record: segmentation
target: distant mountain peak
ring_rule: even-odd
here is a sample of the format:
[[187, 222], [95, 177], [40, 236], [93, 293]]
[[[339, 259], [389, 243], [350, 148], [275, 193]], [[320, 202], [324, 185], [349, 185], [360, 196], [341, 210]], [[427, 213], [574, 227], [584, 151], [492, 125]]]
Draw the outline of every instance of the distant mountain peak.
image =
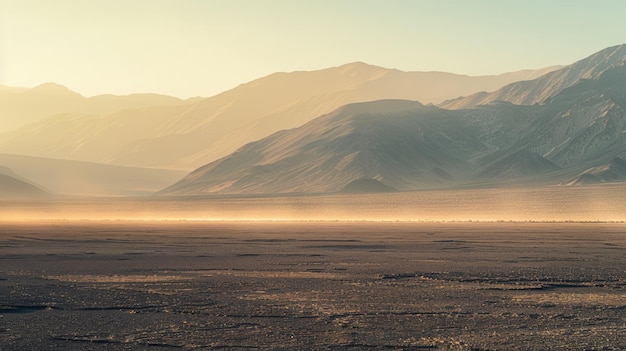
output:
[[337, 67], [336, 68], [341, 74], [346, 75], [355, 76], [359, 74], [368, 74], [366, 75], [384, 72], [389, 72], [393, 70], [386, 68], [369, 64], [364, 62], [357, 61], [357, 62], [348, 63]]
[[344, 68], [348, 69], [355, 68], [383, 68], [383, 67], [372, 65], [362, 61], [353, 61], [355, 62], [351, 62], [338, 66], [338, 68]]
[[81, 96], [77, 93], [62, 85], [55, 83], [51, 82], [47, 82], [39, 85], [27, 91], [33, 93], [33, 92], [38, 93], [52, 95], [69, 94]]
[[32, 89], [43, 90], [65, 90], [65, 91], [69, 90], [68, 88], [60, 84], [52, 82], [46, 82], [32, 88]]

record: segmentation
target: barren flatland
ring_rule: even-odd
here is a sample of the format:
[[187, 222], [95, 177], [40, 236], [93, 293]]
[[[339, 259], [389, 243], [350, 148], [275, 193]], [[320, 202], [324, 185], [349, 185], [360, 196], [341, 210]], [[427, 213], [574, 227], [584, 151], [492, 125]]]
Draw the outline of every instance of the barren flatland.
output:
[[326, 350], [621, 350], [626, 348], [626, 225], [619, 223], [435, 223], [318, 222], [56, 221], [48, 223], [6, 223], [0, 226], [0, 350], [138, 350], [263, 349]]

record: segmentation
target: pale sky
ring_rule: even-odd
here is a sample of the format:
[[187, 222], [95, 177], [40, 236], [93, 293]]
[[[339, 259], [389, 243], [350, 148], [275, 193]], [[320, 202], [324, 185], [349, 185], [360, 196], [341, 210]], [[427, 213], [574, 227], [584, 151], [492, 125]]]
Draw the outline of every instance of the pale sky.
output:
[[626, 43], [626, 0], [287, 0], [0, 0], [0, 85], [31, 87], [47, 82], [56, 82], [87, 96], [108, 93], [154, 92], [183, 97], [212, 95], [274, 72], [321, 69], [356, 61], [408, 71], [443, 71], [472, 75], [495, 74], [522, 69], [572, 63], [606, 47]]

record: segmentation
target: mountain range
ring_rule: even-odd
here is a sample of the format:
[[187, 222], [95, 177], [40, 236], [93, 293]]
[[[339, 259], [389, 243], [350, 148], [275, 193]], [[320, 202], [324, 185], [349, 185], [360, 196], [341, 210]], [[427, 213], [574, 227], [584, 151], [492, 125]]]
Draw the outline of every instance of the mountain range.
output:
[[10, 111], [3, 119], [30, 120], [48, 110], [48, 117], [0, 135], [0, 152], [50, 158], [145, 167], [190, 170], [229, 154], [248, 142], [254, 141], [280, 130], [297, 127], [317, 117], [349, 103], [385, 99], [406, 99], [434, 103], [483, 90], [493, 90], [515, 81], [535, 78], [560, 67], [521, 71], [494, 76], [473, 77], [439, 72], [406, 72], [369, 65], [359, 62], [322, 70], [278, 73], [252, 81], [213, 97], [183, 101], [172, 98], [149, 95], [132, 95], [124, 97], [102, 96], [87, 99], [60, 86], [49, 84], [29, 90], [20, 90], [0, 95], [0, 109]]
[[[529, 81], [513, 83], [491, 93], [445, 102], [440, 105], [450, 109], [403, 100], [384, 100], [346, 105], [297, 128], [282, 131], [244, 146], [228, 156], [199, 168], [177, 183], [160, 192], [165, 195], [192, 195], [216, 193], [321, 193], [341, 191], [350, 183], [360, 179], [373, 179], [387, 186], [400, 190], [488, 186], [565, 184], [626, 180], [623, 164], [626, 153], [626, 45], [606, 49], [578, 62]], [[476, 96], [484, 97], [477, 106]], [[473, 101], [466, 109], [464, 101]]]
[[160, 189], [158, 195], [251, 194], [401, 191], [496, 186], [580, 185], [626, 181], [626, 44], [605, 49], [570, 65], [484, 77], [472, 77], [436, 72], [405, 72], [359, 63], [354, 63], [318, 71], [274, 73], [212, 97], [183, 100], [157, 95], [101, 96], [88, 99], [53, 83], [30, 89], [0, 87], [0, 107], [12, 116], [24, 115], [21, 127], [0, 135], [1, 187], [20, 188], [27, 198], [32, 193], [110, 196], [146, 195]]

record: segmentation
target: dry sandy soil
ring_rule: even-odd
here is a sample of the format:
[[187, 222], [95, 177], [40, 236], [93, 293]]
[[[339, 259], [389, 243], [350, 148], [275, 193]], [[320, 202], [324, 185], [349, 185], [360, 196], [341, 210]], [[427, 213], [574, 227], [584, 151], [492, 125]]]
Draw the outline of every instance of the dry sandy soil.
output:
[[0, 350], [81, 350], [312, 349], [335, 350], [390, 349], [399, 350], [626, 350], [626, 224], [490, 223], [379, 223], [125, 222], [111, 222], [61, 222], [0, 225]]

